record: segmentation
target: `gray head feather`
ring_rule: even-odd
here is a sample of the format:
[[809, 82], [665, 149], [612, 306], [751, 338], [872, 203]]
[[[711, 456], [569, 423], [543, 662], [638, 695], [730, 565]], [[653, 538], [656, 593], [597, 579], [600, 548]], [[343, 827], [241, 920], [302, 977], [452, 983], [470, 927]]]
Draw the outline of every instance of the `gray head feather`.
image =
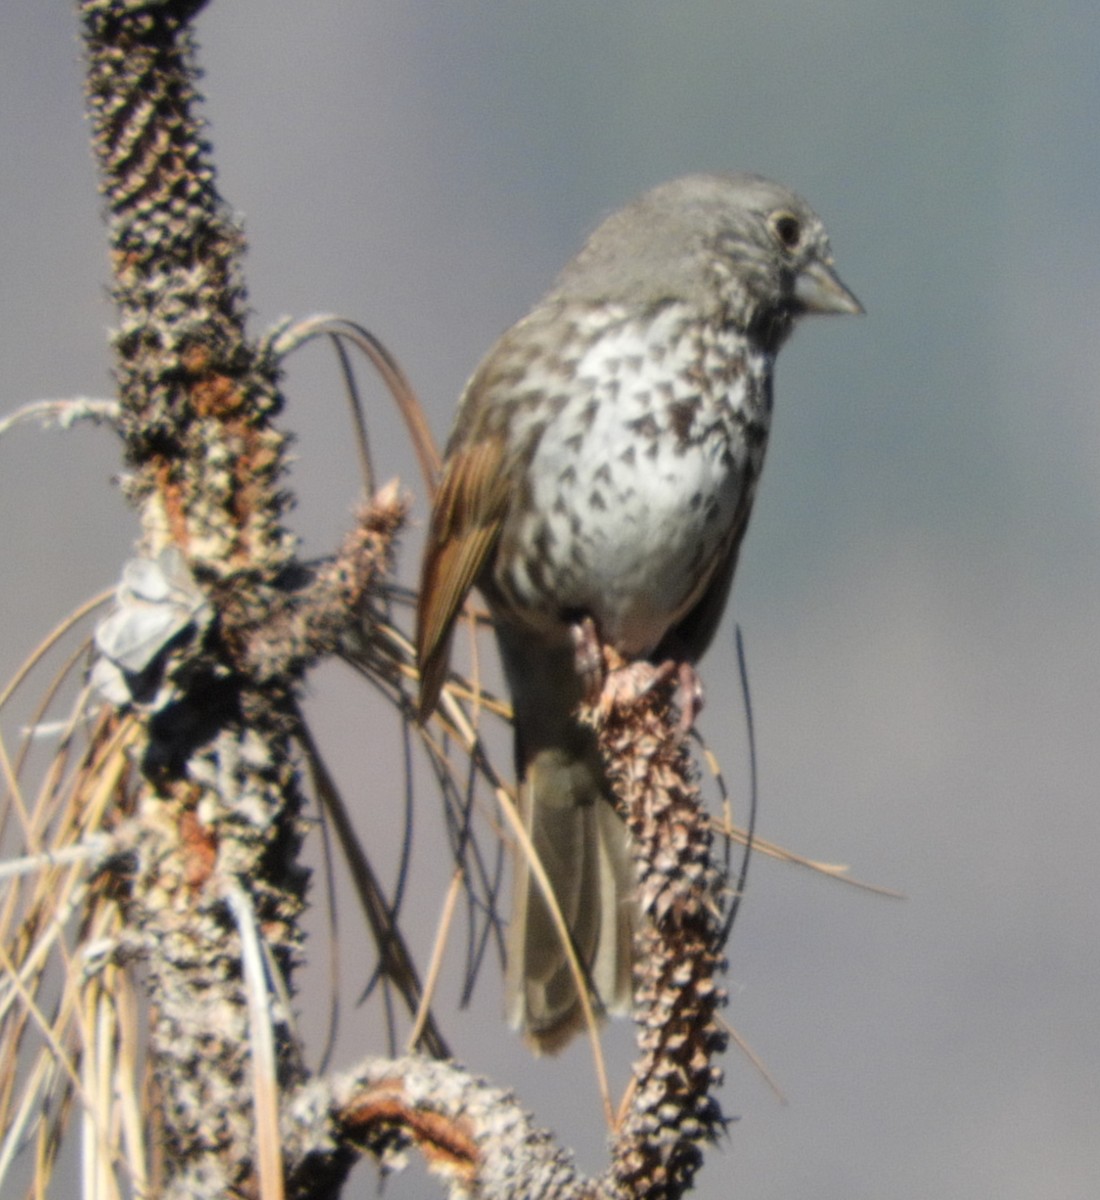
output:
[[[606, 219], [592, 234], [583, 248], [560, 274], [546, 302], [616, 303], [644, 311], [673, 300], [698, 307], [701, 316], [717, 316], [741, 326], [774, 325], [780, 339], [795, 317], [806, 311], [859, 312], [861, 307], [831, 271], [832, 256], [823, 223], [803, 199], [785, 187], [753, 174], [695, 174], [657, 186]], [[809, 272], [812, 285], [799, 280]]]

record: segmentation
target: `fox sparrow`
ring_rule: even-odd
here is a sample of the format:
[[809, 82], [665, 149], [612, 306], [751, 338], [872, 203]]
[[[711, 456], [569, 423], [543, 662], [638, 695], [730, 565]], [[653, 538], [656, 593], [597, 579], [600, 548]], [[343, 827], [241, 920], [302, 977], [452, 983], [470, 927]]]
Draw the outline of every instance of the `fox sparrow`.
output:
[[[823, 224], [802, 199], [775, 183], [747, 174], [699, 174], [658, 186], [604, 221], [534, 309], [501, 337], [470, 380], [462, 400], [433, 509], [424, 560], [417, 623], [421, 717], [432, 713], [446, 672], [453, 621], [468, 591], [476, 584], [490, 606], [514, 708], [520, 809], [566, 921], [598, 1007], [619, 1012], [630, 1006], [633, 879], [624, 826], [612, 808], [592, 732], [574, 717], [584, 689], [574, 645], [582, 623], [628, 660], [695, 662], [710, 643], [727, 598], [761, 467], [769, 428], [774, 358], [797, 318], [806, 313], [860, 313], [862, 307], [836, 276]], [[540, 1052], [558, 1049], [582, 1023], [579, 997], [556, 927], [521, 854], [518, 862], [506, 984], [508, 1015]]]

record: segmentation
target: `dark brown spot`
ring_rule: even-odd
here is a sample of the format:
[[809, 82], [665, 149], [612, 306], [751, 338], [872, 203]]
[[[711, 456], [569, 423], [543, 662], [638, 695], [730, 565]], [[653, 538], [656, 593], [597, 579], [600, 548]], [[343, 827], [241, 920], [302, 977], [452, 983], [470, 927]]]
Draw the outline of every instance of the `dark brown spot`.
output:
[[680, 377], [686, 382], [696, 388], [705, 389], [709, 382], [708, 375], [702, 364], [698, 359], [694, 359], [691, 363], [680, 372]]
[[745, 373], [746, 367], [746, 360], [743, 351], [733, 355], [727, 356], [711, 371], [716, 381], [728, 387]]
[[681, 446], [687, 443], [691, 436], [696, 417], [702, 404], [702, 397], [697, 393], [669, 404], [667, 410], [671, 429]]
[[632, 431], [648, 438], [656, 438], [659, 432], [659, 428], [655, 419], [652, 414], [647, 414], [627, 423], [627, 427]]

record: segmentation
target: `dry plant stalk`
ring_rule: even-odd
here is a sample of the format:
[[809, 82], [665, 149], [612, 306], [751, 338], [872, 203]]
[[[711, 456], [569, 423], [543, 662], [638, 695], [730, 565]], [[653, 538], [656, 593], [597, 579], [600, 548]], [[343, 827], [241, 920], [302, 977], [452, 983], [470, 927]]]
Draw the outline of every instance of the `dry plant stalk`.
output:
[[[199, 3], [115, 4], [91, 0], [80, 5], [88, 64], [88, 100], [107, 213], [119, 326], [114, 338], [123, 436], [130, 468], [127, 492], [142, 516], [142, 559], [210, 602], [213, 616], [184, 623], [146, 667], [156, 678], [134, 701], [153, 695], [133, 756], [139, 766], [130, 872], [118, 880], [128, 950], [141, 958], [151, 999], [148, 1046], [160, 1123], [158, 1176], [162, 1195], [222, 1195], [256, 1186], [250, 1016], [241, 966], [241, 939], [226, 897], [230, 880], [243, 885], [276, 970], [287, 982], [298, 953], [305, 875], [297, 864], [302, 799], [291, 751], [293, 674], [260, 685], [249, 663], [254, 634], [286, 601], [278, 582], [292, 564], [293, 543], [282, 525], [285, 441], [272, 422], [281, 405], [274, 363], [246, 339], [244, 292], [239, 276], [242, 238], [218, 196], [196, 106], [193, 49], [188, 25]], [[284, 1090], [305, 1079], [288, 1011], [272, 999], [277, 1085]], [[186, 565], [173, 573], [164, 554], [170, 547]], [[138, 605], [122, 619], [137, 622]]]
[[675, 704], [675, 681], [670, 679], [616, 702], [613, 698], [616, 673], [612, 671], [592, 717], [618, 806], [631, 832], [641, 920], [636, 936], [634, 999], [639, 1051], [625, 1108], [614, 1142], [612, 1171], [620, 1196], [678, 1197], [690, 1186], [702, 1160], [702, 1143], [715, 1141], [725, 1125], [714, 1094], [723, 1076], [712, 1060], [725, 1049], [728, 1040], [716, 1017], [726, 995], [715, 979], [722, 966], [724, 878], [712, 862], [710, 823], [698, 785], [698, 775]]

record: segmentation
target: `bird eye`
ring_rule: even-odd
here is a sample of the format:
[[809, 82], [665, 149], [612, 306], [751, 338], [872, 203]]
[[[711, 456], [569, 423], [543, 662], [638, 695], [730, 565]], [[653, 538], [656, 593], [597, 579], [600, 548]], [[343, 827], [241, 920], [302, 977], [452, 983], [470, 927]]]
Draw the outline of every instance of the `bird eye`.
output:
[[782, 211], [774, 214], [771, 219], [772, 232], [781, 245], [788, 250], [793, 250], [798, 246], [802, 233], [802, 229], [798, 218], [788, 212]]

